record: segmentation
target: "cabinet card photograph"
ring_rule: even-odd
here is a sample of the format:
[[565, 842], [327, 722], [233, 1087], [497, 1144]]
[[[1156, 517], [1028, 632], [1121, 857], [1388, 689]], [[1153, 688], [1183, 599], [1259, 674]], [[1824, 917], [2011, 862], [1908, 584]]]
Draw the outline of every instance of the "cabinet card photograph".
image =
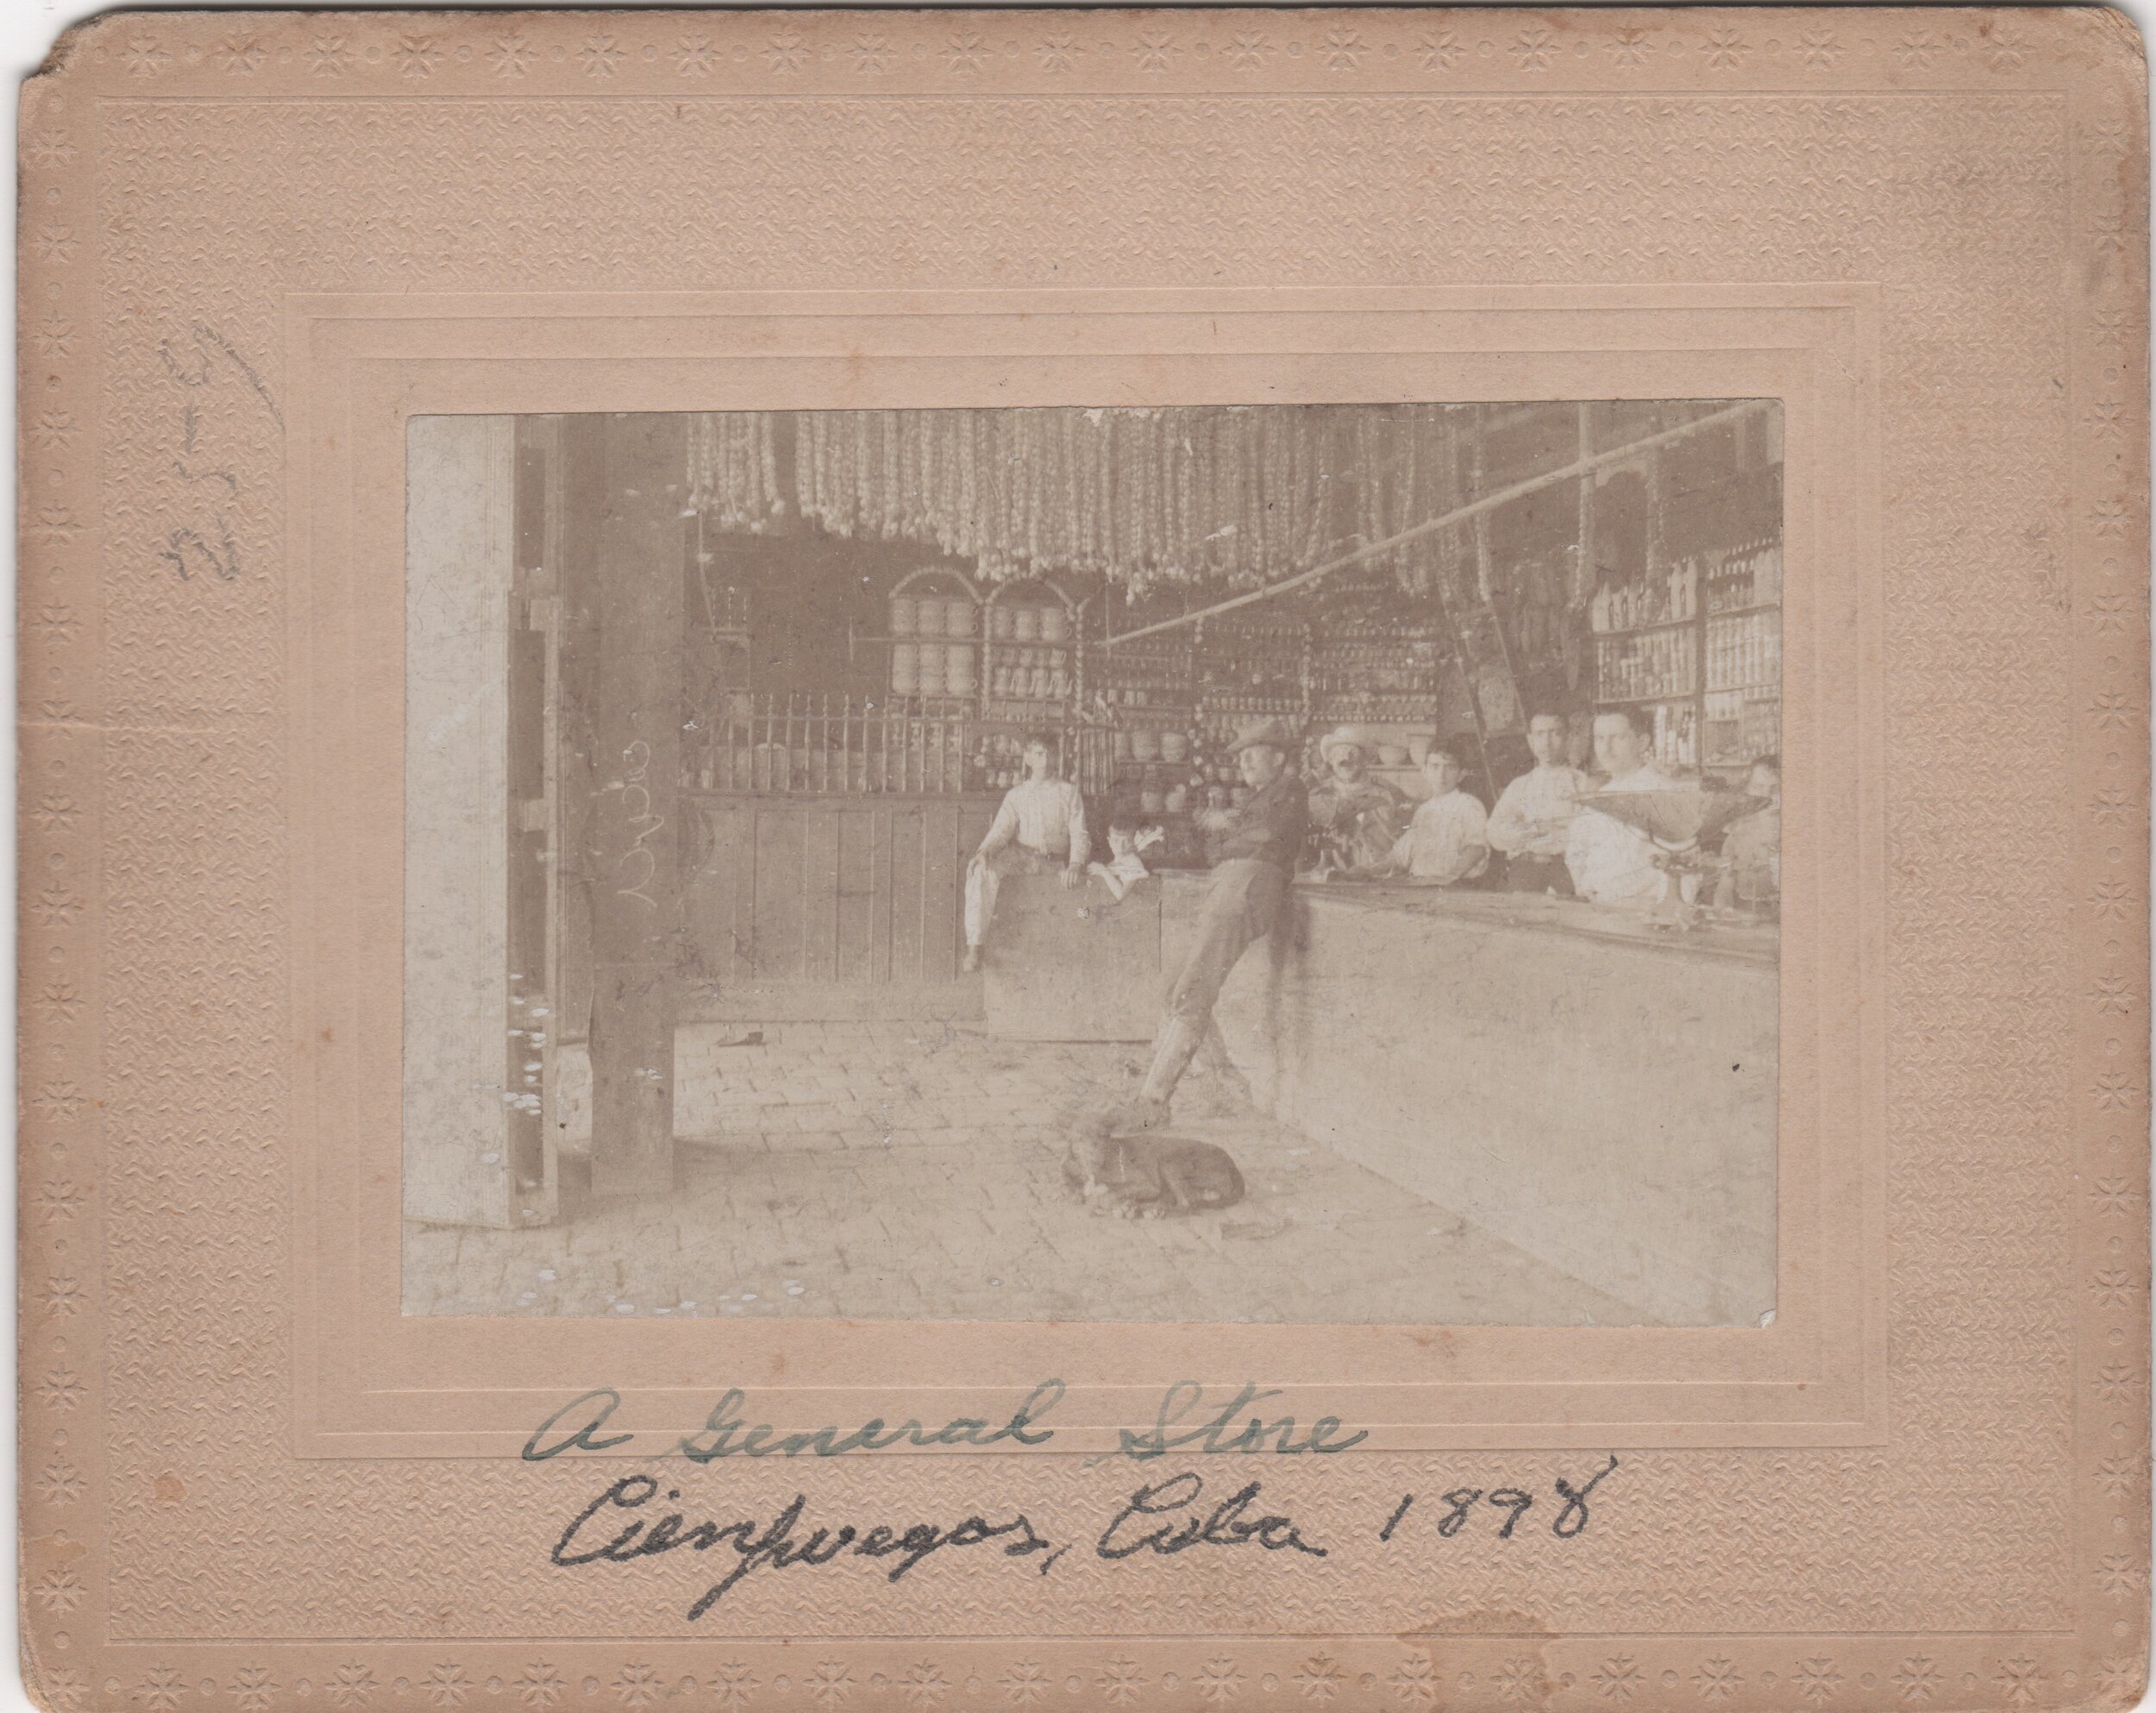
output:
[[404, 1302], [410, 1314], [1736, 1326], [1773, 1313], [1780, 794], [1782, 407], [1771, 398], [414, 417], [409, 427]]
[[19, 304], [20, 1572], [25, 1682], [48, 1713], [2122, 1713], [2147, 1684], [2150, 1623], [2147, 60], [2125, 16], [2095, 7], [541, 9], [113, 10], [67, 32], [22, 92]]

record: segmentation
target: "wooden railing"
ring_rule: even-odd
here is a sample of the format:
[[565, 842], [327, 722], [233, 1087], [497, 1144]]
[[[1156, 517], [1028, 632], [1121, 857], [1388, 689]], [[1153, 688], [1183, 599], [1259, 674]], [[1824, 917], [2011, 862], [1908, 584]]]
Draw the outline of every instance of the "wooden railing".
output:
[[[687, 788], [762, 794], [948, 795], [997, 792], [1018, 775], [1017, 730], [1008, 720], [982, 720], [970, 699], [940, 697], [887, 698], [872, 701], [838, 695], [764, 695], [732, 691], [684, 734], [684, 784]], [[1112, 777], [1112, 735], [1108, 728], [1066, 725], [1051, 730], [1056, 771], [1090, 793], [1106, 790]]]
[[693, 783], [701, 788], [734, 792], [931, 794], [956, 794], [968, 789], [968, 723], [962, 703], [939, 698], [908, 698], [871, 704], [838, 696], [732, 694], [695, 755]]

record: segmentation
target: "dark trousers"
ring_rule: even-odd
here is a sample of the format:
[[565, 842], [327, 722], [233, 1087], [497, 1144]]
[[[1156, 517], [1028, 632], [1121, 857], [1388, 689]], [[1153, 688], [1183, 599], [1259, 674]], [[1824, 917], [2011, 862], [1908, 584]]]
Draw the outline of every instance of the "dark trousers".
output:
[[1503, 888], [1509, 892], [1541, 894], [1554, 891], [1558, 896], [1573, 897], [1576, 892], [1565, 861], [1560, 856], [1542, 856], [1522, 853], [1507, 857]]
[[1269, 932], [1277, 919], [1288, 889], [1288, 873], [1273, 863], [1254, 859], [1232, 859], [1216, 867], [1200, 913], [1196, 937], [1170, 988], [1167, 1006], [1169, 1016], [1202, 1026], [1208, 1018], [1228, 976], [1249, 944]]
[[1194, 1056], [1209, 1038], [1225, 1063], [1212, 1013], [1225, 980], [1249, 945], [1271, 931], [1280, 917], [1290, 882], [1286, 869], [1257, 859], [1232, 859], [1216, 866], [1202, 907], [1194, 938], [1169, 988], [1166, 1007], [1142, 1092], [1144, 1100], [1166, 1103]]

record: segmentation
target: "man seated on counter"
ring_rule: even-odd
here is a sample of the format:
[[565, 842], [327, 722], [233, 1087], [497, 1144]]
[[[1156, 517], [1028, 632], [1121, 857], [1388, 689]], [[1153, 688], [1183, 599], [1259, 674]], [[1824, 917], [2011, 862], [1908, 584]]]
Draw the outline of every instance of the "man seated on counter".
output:
[[1567, 834], [1564, 861], [1577, 895], [1594, 903], [1610, 905], [1646, 905], [1667, 896], [1670, 876], [1658, 860], [1662, 850], [1649, 835], [1595, 809], [1595, 795], [1673, 789], [1677, 784], [1650, 762], [1647, 739], [1628, 712], [1612, 709], [1595, 715], [1593, 726], [1595, 760], [1608, 779], [1601, 792], [1585, 796]]
[[988, 831], [966, 868], [964, 888], [965, 971], [979, 970], [987, 933], [993, 921], [1000, 879], [1011, 874], [1060, 869], [1062, 885], [1069, 889], [1083, 884], [1090, 850], [1081, 793], [1073, 781], [1050, 776], [1052, 740], [1044, 734], [1030, 734], [1024, 742], [1023, 762], [1026, 776], [1006, 793]]
[[1503, 885], [1507, 891], [1573, 895], [1574, 887], [1565, 860], [1569, 833], [1579, 811], [1579, 800], [1595, 790], [1593, 778], [1570, 765], [1566, 759], [1567, 721], [1562, 714], [1541, 712], [1530, 718], [1526, 737], [1536, 766], [1506, 786], [1488, 820], [1489, 844], [1505, 858]]
[[[1349, 878], [1372, 879], [1396, 876], [1428, 885], [1457, 885], [1479, 878], [1487, 868], [1489, 852], [1486, 814], [1481, 801], [1459, 787], [1465, 765], [1457, 753], [1440, 742], [1432, 742], [1422, 765], [1431, 795], [1417, 806], [1409, 825], [1382, 858], [1341, 871]], [[1332, 871], [1320, 868], [1318, 877], [1327, 878]]]

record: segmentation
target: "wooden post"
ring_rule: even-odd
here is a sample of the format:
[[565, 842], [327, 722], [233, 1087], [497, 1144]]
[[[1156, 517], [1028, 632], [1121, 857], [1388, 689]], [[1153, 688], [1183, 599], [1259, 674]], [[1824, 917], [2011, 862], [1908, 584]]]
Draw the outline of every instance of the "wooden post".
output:
[[567, 505], [592, 519], [565, 542], [565, 579], [578, 630], [574, 640], [591, 662], [582, 723], [590, 737], [586, 817], [593, 980], [588, 1038], [592, 1068], [592, 1190], [596, 1195], [667, 1193], [674, 1184], [674, 960], [680, 913], [678, 780], [685, 621], [681, 516], [686, 496], [685, 424], [680, 416], [653, 413], [571, 417], [564, 426]]
[[[1480, 703], [1480, 665], [1465, 630], [1455, 623], [1445, 592], [1442, 563], [1432, 584], [1439, 624], [1451, 639], [1460, 663], [1476, 743], [1481, 771], [1489, 800], [1495, 804], [1499, 791], [1489, 756], [1486, 721]], [[1487, 405], [1478, 408], [1472, 443], [1472, 474], [1463, 477], [1457, 444], [1451, 460], [1452, 477], [1476, 498], [1480, 499], [1481, 443], [1489, 420]], [[1478, 580], [1488, 576], [1488, 543], [1486, 534], [1478, 527], [1475, 538]], [[1477, 513], [1475, 520], [1479, 527], [1483, 515]]]
[[552, 549], [559, 510], [558, 418], [527, 416], [514, 419], [514, 572], [509, 613], [506, 743], [508, 811], [506, 938], [511, 1026], [505, 1040], [504, 1088], [517, 1098], [505, 1103], [516, 1218], [525, 1226], [551, 1221], [559, 1212], [556, 1134], [548, 1126], [547, 1045], [560, 1032], [548, 1022], [559, 1002], [554, 932], [557, 856], [554, 830], [556, 773], [558, 556]]

